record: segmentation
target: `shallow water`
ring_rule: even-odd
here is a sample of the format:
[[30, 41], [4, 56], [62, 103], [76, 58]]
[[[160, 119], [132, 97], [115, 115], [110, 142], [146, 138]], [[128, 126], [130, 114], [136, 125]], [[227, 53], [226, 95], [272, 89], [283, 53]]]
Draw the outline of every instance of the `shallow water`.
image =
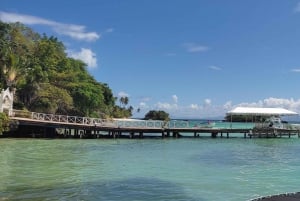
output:
[[112, 139], [75, 140], [13, 139], [0, 139], [0, 200], [123, 200], [127, 201], [140, 200], [191, 200], [195, 201], [226, 200], [234, 201], [247, 200], [261, 196], [272, 194], [300, 191], [300, 139], [296, 138], [265, 139], [223, 138], [183, 138], [181, 139]]

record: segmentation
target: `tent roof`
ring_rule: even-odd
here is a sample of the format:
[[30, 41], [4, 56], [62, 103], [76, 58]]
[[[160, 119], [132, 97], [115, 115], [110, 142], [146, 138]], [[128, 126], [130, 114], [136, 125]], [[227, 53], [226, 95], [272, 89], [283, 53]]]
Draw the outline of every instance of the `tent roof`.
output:
[[227, 114], [232, 115], [261, 115], [270, 116], [275, 115], [279, 116], [286, 115], [299, 115], [295, 112], [291, 111], [281, 108], [263, 108], [245, 107], [238, 107], [228, 112], [227, 113]]

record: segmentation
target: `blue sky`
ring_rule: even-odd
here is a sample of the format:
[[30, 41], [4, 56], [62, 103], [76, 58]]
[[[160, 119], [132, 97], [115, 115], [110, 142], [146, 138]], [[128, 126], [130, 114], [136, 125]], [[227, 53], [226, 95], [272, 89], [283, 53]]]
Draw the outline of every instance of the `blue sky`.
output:
[[237, 106], [274, 107], [282, 107], [300, 113], [300, 0], [228, 0], [224, 1], [216, 0], [125, 0], [84, 0], [62, 1], [54, 0], [48, 1], [28, 0], [24, 1], [16, 0], [0, 0], [0, 20], [7, 22], [20, 21], [40, 33], [44, 33], [55, 36], [65, 44], [69, 56], [82, 60], [88, 65], [88, 70], [97, 80], [108, 84], [113, 91], [115, 96], [128, 96], [130, 106], [141, 109], [140, 113], [134, 112], [134, 117], [142, 117], [150, 110], [165, 110], [174, 118], [210, 118], [222, 116], [229, 110]]

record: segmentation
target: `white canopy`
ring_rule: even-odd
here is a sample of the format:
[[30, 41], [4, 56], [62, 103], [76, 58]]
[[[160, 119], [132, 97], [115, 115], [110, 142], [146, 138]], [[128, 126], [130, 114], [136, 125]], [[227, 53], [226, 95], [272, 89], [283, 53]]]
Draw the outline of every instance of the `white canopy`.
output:
[[232, 115], [255, 115], [274, 116], [292, 115], [299, 115], [295, 112], [291, 111], [281, 108], [263, 108], [245, 107], [238, 107], [228, 112], [227, 113], [227, 114]]

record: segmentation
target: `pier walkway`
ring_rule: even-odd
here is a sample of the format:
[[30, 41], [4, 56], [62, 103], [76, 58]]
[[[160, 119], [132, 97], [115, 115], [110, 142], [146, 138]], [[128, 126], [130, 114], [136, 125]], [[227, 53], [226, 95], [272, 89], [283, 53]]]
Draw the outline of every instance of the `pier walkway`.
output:
[[219, 137], [228, 137], [233, 134], [236, 136], [250, 137], [281, 137], [286, 136], [290, 137], [294, 135], [300, 136], [299, 129], [297, 128], [286, 128], [282, 129], [268, 128], [269, 129], [257, 128], [255, 130], [253, 124], [249, 124], [240, 128], [235, 128], [230, 122], [224, 123], [210, 127], [204, 124], [202, 125], [195, 125], [193, 121], [173, 120], [167, 122], [154, 120], [112, 119], [105, 119], [73, 116], [49, 114], [14, 110], [13, 115], [9, 117], [12, 121], [12, 134], [15, 136], [22, 136], [24, 135], [44, 137], [67, 137], [94, 138], [109, 137], [113, 138], [122, 137], [134, 138], [153, 137], [189, 137], [187, 136], [196, 137], [204, 136]]

